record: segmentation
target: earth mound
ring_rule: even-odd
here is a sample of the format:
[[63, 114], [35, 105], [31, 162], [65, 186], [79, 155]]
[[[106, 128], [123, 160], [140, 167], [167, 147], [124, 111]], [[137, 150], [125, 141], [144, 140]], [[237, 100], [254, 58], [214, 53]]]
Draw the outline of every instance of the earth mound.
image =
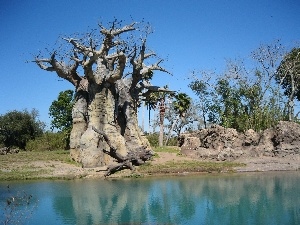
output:
[[218, 125], [214, 125], [209, 128], [200, 130], [195, 132], [182, 134], [179, 139], [179, 145], [181, 148], [181, 154], [192, 157], [212, 160], [221, 161], [231, 161], [239, 158], [243, 156], [254, 157], [260, 157], [264, 156], [275, 157], [284, 157], [294, 155], [300, 155], [300, 125], [293, 122], [281, 121], [274, 127], [260, 132], [256, 132], [251, 129], [242, 133], [230, 128], [225, 128]]

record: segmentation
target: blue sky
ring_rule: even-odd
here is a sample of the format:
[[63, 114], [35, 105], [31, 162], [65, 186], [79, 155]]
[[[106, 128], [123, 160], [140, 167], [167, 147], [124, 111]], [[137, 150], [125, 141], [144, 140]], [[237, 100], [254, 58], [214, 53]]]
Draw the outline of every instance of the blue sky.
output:
[[93, 0], [89, 1], [69, 0], [0, 0], [0, 66], [1, 82], [0, 115], [12, 110], [19, 110], [36, 108], [40, 113], [40, 119], [49, 124], [48, 110], [51, 102], [57, 98], [59, 92], [73, 87], [65, 81], [61, 81], [54, 73], [43, 71], [33, 63], [27, 63], [39, 50], [53, 45], [60, 35], [67, 36], [76, 32], [84, 32], [91, 28], [96, 28], [99, 21], [109, 22], [116, 18], [131, 22], [131, 17], [136, 21], [145, 20], [151, 24], [154, 29], [154, 33], [148, 37], [148, 46], [152, 49], [161, 57], [168, 59], [162, 65], [174, 74], [172, 76], [161, 73], [156, 74], [152, 84], [167, 85], [173, 90], [178, 90], [189, 93], [187, 77], [192, 70], [208, 69], [222, 71], [225, 67], [225, 60], [231, 58], [245, 58], [261, 44], [270, 43], [279, 38], [285, 46], [294, 46], [300, 39], [300, 0], [163, 0]]

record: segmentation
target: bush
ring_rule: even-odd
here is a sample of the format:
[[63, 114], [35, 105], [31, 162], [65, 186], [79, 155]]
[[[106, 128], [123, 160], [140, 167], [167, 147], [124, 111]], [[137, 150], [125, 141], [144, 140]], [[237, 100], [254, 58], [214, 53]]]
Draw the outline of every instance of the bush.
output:
[[26, 143], [30, 140], [34, 139], [42, 134], [45, 124], [38, 120], [38, 111], [34, 109], [30, 113], [26, 110], [20, 111], [15, 110], [7, 113], [3, 115], [0, 115], [0, 143], [7, 147], [17, 147], [25, 150]]
[[[149, 133], [151, 134], [146, 134], [146, 138], [147, 138], [152, 148], [153, 146], [154, 148], [159, 146], [159, 133]], [[171, 137], [168, 142], [167, 146], [177, 146], [177, 137]], [[165, 140], [164, 141], [165, 143]]]
[[146, 134], [146, 138], [147, 138], [152, 148], [153, 147], [158, 147], [159, 145], [159, 134], [157, 133], [149, 133], [151, 134]]
[[30, 140], [26, 145], [26, 150], [31, 151], [47, 151], [60, 150], [65, 149], [65, 134], [62, 132], [55, 133], [51, 132], [46, 132], [41, 136], [37, 138], [34, 140]]

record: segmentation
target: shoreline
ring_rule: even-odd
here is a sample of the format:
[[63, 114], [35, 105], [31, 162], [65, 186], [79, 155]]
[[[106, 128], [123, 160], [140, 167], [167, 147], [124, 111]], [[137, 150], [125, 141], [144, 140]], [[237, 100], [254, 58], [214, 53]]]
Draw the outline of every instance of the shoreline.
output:
[[[300, 171], [300, 156], [292, 156], [282, 158], [276, 157], [246, 157], [237, 159], [232, 161], [234, 163], [240, 163], [245, 165], [227, 168], [223, 168], [219, 171], [185, 171], [179, 168], [178, 172], [173, 171], [154, 173], [144, 173], [137, 168], [136, 172], [126, 169], [110, 175], [109, 177], [103, 177], [106, 171], [106, 167], [88, 168], [83, 168], [77, 165], [59, 161], [48, 160], [46, 161], [41, 160], [29, 162], [32, 168], [36, 168], [37, 176], [26, 177], [26, 174], [19, 179], [0, 179], [0, 182], [11, 181], [34, 180], [65, 180], [88, 179], [113, 179], [148, 178], [178, 176], [197, 176], [213, 174], [225, 174], [232, 175], [230, 174], [257, 173], [275, 172], [294, 171]], [[150, 162], [152, 166], [158, 167], [167, 163], [179, 164], [183, 162], [188, 162], [219, 163], [210, 161], [190, 158], [185, 156], [179, 156], [175, 153], [166, 153], [162, 152], [158, 153], [159, 157], [155, 158]], [[3, 173], [12, 171], [9, 169], [1, 168], [0, 171]]]

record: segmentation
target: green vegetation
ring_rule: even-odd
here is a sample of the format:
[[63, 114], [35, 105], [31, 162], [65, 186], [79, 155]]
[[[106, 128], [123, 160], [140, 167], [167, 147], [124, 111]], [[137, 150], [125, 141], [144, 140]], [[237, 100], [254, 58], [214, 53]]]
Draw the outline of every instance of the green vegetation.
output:
[[34, 109], [30, 112], [26, 110], [20, 111], [15, 110], [7, 113], [3, 115], [0, 115], [0, 146], [3, 145], [7, 147], [17, 147], [25, 150], [26, 143], [30, 140], [32, 140], [39, 136], [43, 133], [44, 126], [46, 126], [42, 122], [38, 120], [38, 111]]
[[287, 96], [288, 100], [285, 106], [285, 111], [286, 109], [288, 115], [289, 121], [293, 121], [296, 119], [294, 113], [295, 108], [294, 103], [294, 99], [300, 100], [300, 48], [293, 48], [289, 53], [285, 55], [284, 59], [280, 62], [280, 64], [277, 69], [275, 78], [277, 83], [281, 86], [284, 91], [284, 95]]
[[56, 129], [61, 133], [63, 134], [64, 138], [64, 147], [65, 149], [69, 149], [70, 138], [70, 134], [72, 129], [72, 111], [74, 99], [74, 92], [71, 90], [67, 90], [59, 93], [57, 100], [54, 100], [51, 105], [49, 109], [49, 115], [50, 115], [52, 119], [51, 124], [51, 130]]
[[33, 152], [27, 151], [22, 151], [17, 154], [9, 154], [0, 156], [0, 163], [1, 167], [0, 172], [0, 180], [14, 180], [35, 179], [44, 178], [45, 174], [49, 174], [51, 172], [51, 168], [47, 169], [42, 169], [44, 168], [35, 163], [36, 162], [46, 163], [52, 161], [61, 162], [71, 164], [80, 165], [70, 160], [69, 151], [65, 151], [58, 150], [60, 151], [37, 151]]
[[149, 163], [142, 165], [138, 168], [139, 173], [154, 174], [174, 174], [188, 172], [192, 173], [195, 172], [220, 172], [224, 171], [228, 172], [229, 171], [234, 172], [234, 167], [240, 167], [246, 165], [241, 163], [223, 162], [204, 162], [198, 161], [194, 160], [196, 161], [186, 161], [172, 162], [172, 161], [157, 165], [154, 166]]
[[46, 132], [42, 135], [33, 140], [29, 140], [26, 145], [26, 150], [29, 151], [53, 151], [65, 149], [66, 143], [65, 136], [66, 135], [62, 132], [55, 133], [47, 131], [49, 132]]
[[[148, 140], [151, 146], [155, 148], [159, 146], [159, 133], [149, 133], [151, 134], [147, 134], [146, 137]], [[168, 146], [177, 146], [177, 137], [171, 137], [168, 142], [167, 145]]]
[[[130, 177], [142, 177], [141, 174], [175, 174], [187, 172], [191, 173], [202, 172], [209, 172], [207, 173], [216, 172], [234, 172], [234, 167], [241, 167], [246, 165], [241, 163], [225, 162], [206, 162], [194, 160], [183, 160], [174, 162], [173, 161], [169, 161], [164, 164], [157, 164], [153, 165], [149, 162], [146, 163], [138, 168], [138, 174]], [[166, 146], [164, 147], [156, 147], [154, 150], [156, 153], [163, 152], [180, 154], [180, 149], [177, 147]]]
[[180, 151], [181, 150], [177, 147], [171, 146], [165, 146], [161, 147], [157, 147], [153, 150], [156, 152], [164, 152], [173, 153], [177, 153], [177, 155]]
[[178, 137], [183, 127], [189, 123], [186, 118], [188, 110], [189, 110], [191, 106], [192, 100], [187, 94], [183, 93], [179, 93], [174, 96], [174, 100], [169, 108], [173, 108], [171, 115], [173, 114], [175, 116], [168, 116], [168, 113], [164, 116], [170, 121], [168, 134], [165, 141], [165, 145], [167, 145], [171, 136], [171, 132], [175, 131]]
[[[57, 165], [54, 163], [58, 162], [70, 164], [80, 167], [81, 165], [70, 160], [69, 151], [63, 150], [57, 150], [55, 151], [22, 151], [17, 154], [0, 155], [0, 162], [1, 166], [0, 173], [0, 180], [16, 180], [39, 179], [71, 179], [75, 177], [71, 174], [65, 177], [55, 177], [51, 176], [51, 172]], [[164, 164], [152, 164], [149, 162], [137, 168], [137, 172], [127, 177], [137, 178], [149, 174], [174, 174], [186, 172], [210, 172], [233, 171], [233, 167], [243, 166], [244, 164], [227, 162], [203, 162], [194, 160], [192, 161], [185, 161], [184, 160], [177, 162], [168, 162]], [[159, 147], [154, 149], [157, 153], [161, 152], [175, 153], [178, 155], [180, 152], [178, 147]], [[48, 166], [44, 167], [46, 163]]]
[[[285, 107], [289, 101], [280, 88], [280, 83], [275, 78], [278, 73], [278, 66], [283, 65], [279, 68], [283, 68], [277, 77], [282, 78], [287, 70], [284, 66], [285, 64], [280, 63], [284, 55], [282, 47], [277, 42], [273, 44], [262, 46], [252, 53], [253, 62], [249, 63], [242, 60], [238, 61], [228, 61], [227, 69], [222, 74], [216, 74], [213, 72], [201, 72], [199, 76], [195, 76], [193, 81], [188, 85], [199, 98], [199, 103], [198, 114], [202, 116], [205, 128], [208, 123], [218, 124], [226, 128], [233, 128], [241, 132], [250, 129], [257, 131], [261, 131], [276, 125], [279, 120], [287, 120], [288, 116]], [[286, 85], [286, 87], [290, 87], [291, 83], [291, 79], [285, 79], [286, 83], [281, 83]], [[246, 65], [250, 65], [254, 67], [246, 68]], [[293, 61], [296, 58], [290, 59], [287, 61]]]

